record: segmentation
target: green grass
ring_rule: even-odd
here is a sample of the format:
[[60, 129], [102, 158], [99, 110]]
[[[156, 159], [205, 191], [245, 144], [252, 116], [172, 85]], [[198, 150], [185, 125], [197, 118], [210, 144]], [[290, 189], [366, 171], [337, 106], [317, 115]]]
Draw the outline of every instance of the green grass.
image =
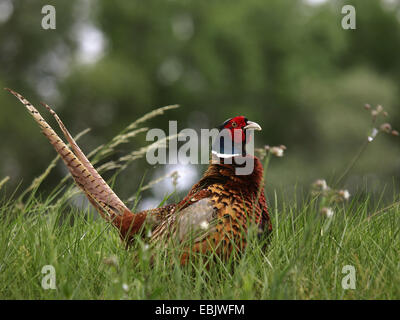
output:
[[[33, 196], [22, 206], [12, 201], [3, 201], [0, 211], [0, 299], [400, 299], [400, 214], [398, 205], [379, 214], [368, 220], [371, 205], [368, 200], [353, 199], [350, 203], [338, 205], [333, 218], [327, 218], [318, 213], [318, 199], [310, 198], [301, 205], [281, 202], [278, 210], [274, 203], [271, 209], [274, 231], [269, 245], [263, 250], [263, 243], [258, 240], [254, 232], [249, 232], [249, 246], [240, 260], [226, 263], [213, 263], [207, 272], [204, 262], [198, 261], [187, 267], [182, 267], [177, 263], [178, 253], [169, 248], [148, 249], [140, 240], [127, 251], [114, 230], [100, 219], [94, 219], [90, 213], [77, 210], [60, 200], [55, 206], [52, 199], [41, 199], [37, 196]], [[56, 271], [56, 290], [44, 290], [41, 285], [44, 275], [41, 271], [44, 265], [53, 265]], [[344, 275], [341, 269], [346, 265], [353, 265], [356, 271], [356, 289], [344, 290], [341, 285]], [[154, 264], [150, 265], [150, 255], [154, 255]]]
[[[249, 228], [247, 249], [239, 260], [224, 262], [216, 260], [206, 268], [207, 259], [197, 260], [184, 267], [179, 264], [180, 251], [171, 244], [149, 248], [140, 238], [127, 251], [114, 228], [88, 211], [83, 211], [71, 206], [69, 200], [77, 189], [69, 188], [64, 192], [68, 178], [63, 179], [46, 199], [37, 194], [37, 189], [58, 162], [56, 157], [43, 174], [33, 181], [29, 188], [13, 200], [0, 199], [0, 299], [400, 299], [400, 196], [396, 193], [391, 206], [382, 209], [382, 204], [376, 205], [367, 192], [351, 197], [350, 201], [340, 200], [340, 190], [320, 186], [300, 202], [285, 200], [285, 193], [276, 194], [270, 208], [274, 235], [268, 240], [259, 240], [254, 226]], [[143, 122], [177, 106], [171, 106], [155, 110], [132, 123], [107, 144], [99, 146], [90, 154], [93, 162], [102, 160], [114, 152], [116, 147], [138, 133], [148, 129], [138, 128]], [[100, 173], [117, 169], [113, 179], [131, 162], [144, 156], [150, 145], [99, 167]], [[42, 274], [42, 267], [52, 265], [56, 273], [56, 289], [43, 290], [42, 281], [46, 274]], [[342, 273], [343, 267], [354, 266], [356, 276], [355, 289], [344, 289], [341, 282], [347, 274]], [[364, 144], [335, 185], [346, 176], [355, 164], [368, 144]], [[332, 208], [335, 213], [331, 218], [322, 215], [323, 208]], [[263, 148], [265, 159], [264, 164], [266, 173], [270, 157]], [[150, 187], [151, 182], [136, 193], [138, 200], [141, 190]], [[0, 190], [7, 181], [7, 177], [0, 181]]]

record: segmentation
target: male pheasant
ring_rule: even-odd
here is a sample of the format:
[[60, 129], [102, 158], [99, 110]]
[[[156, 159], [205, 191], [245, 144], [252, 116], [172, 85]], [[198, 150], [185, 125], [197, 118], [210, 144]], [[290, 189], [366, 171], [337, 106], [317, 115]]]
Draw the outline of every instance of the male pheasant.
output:
[[[235, 117], [224, 122], [219, 129], [226, 129], [231, 132], [232, 146], [241, 144], [242, 148], [240, 154], [236, 154], [235, 147], [228, 151], [223, 148], [213, 148], [210, 164], [200, 181], [195, 184], [184, 199], [178, 203], [136, 213], [131, 212], [98, 173], [81, 150], [55, 112], [49, 106], [44, 105], [56, 120], [71, 148], [64, 143], [31, 103], [19, 94], [9, 89], [6, 89], [19, 99], [26, 107], [68, 168], [74, 180], [103, 218], [111, 223], [119, 232], [122, 239], [129, 245], [137, 234], [144, 235], [144, 230], [150, 231], [150, 243], [163, 244], [171, 240], [182, 246], [181, 265], [187, 264], [192, 254], [201, 254], [209, 256], [215, 253], [223, 259], [228, 258], [233, 252], [240, 253], [246, 248], [246, 233], [251, 222], [257, 224], [260, 232], [267, 234], [273, 231], [265, 199], [263, 183], [263, 168], [258, 158], [246, 153], [246, 130], [261, 130], [260, 126], [242, 116]], [[242, 166], [239, 158], [252, 161], [254, 169], [247, 174], [237, 174], [237, 169]], [[239, 141], [235, 140], [239, 135]]]

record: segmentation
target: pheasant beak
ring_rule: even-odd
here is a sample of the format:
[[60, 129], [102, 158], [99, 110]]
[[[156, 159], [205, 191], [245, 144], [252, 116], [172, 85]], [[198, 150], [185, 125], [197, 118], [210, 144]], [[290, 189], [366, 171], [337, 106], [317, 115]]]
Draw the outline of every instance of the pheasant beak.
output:
[[247, 125], [242, 129], [248, 130], [246, 129], [258, 130], [256, 131], [261, 131], [262, 129], [260, 125], [256, 123], [251, 121], [247, 121]]

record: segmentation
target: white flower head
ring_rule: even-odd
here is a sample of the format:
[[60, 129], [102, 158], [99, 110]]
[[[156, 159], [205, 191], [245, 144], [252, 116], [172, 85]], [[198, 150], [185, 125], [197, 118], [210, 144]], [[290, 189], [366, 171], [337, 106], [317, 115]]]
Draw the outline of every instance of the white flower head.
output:
[[207, 230], [209, 226], [209, 223], [208, 222], [204, 220], [204, 222], [203, 220], [200, 224], [200, 228], [204, 230]]
[[368, 142], [372, 142], [376, 137], [379, 132], [379, 130], [375, 128], [374, 127], [371, 134], [368, 138]]
[[329, 190], [329, 185], [328, 187], [327, 183], [325, 179], [320, 179], [316, 180], [313, 184], [313, 187], [316, 189], [321, 190], [319, 191], [324, 191]]
[[126, 292], [130, 291], [129, 290], [129, 286], [125, 283], [122, 284], [122, 289]]
[[283, 148], [279, 146], [280, 147], [274, 147], [270, 148], [270, 153], [275, 156], [278, 157], [283, 157], [284, 153], [284, 149]]
[[321, 209], [321, 214], [328, 218], [331, 218], [334, 214], [334, 210], [332, 208], [328, 207], [325, 207]]
[[348, 201], [351, 195], [348, 190], [340, 190], [338, 193], [339, 195], [342, 199], [347, 201], [347, 199]]
[[392, 127], [390, 123], [385, 123], [380, 126], [380, 130], [387, 133], [391, 133], [392, 129]]

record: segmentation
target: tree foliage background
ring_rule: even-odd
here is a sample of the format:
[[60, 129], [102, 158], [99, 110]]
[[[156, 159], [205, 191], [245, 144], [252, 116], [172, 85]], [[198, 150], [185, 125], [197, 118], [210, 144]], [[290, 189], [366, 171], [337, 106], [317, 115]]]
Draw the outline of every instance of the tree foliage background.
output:
[[[54, 107], [74, 135], [89, 126], [93, 130], [79, 141], [85, 152], [110, 139], [136, 118], [157, 107], [178, 103], [182, 106], [146, 125], [167, 129], [169, 120], [178, 120], [179, 128], [212, 128], [231, 116], [242, 114], [262, 125], [263, 131], [256, 136], [256, 146], [285, 144], [288, 149], [283, 159], [272, 163], [269, 171], [267, 192], [272, 193], [276, 187], [291, 191], [296, 184], [307, 189], [310, 183], [317, 178], [329, 178], [340, 175], [365, 140], [371, 127], [368, 112], [363, 109], [364, 104], [381, 105], [390, 113], [392, 126], [400, 128], [399, 88], [400, 74], [400, 2], [391, 0], [326, 1], [319, 4], [298, 0], [179, 1], [175, 0], [58, 1], [0, 0], [0, 86], [14, 88], [36, 105], [42, 100]], [[14, 98], [5, 91], [0, 93], [0, 177], [11, 176], [8, 191], [21, 184], [20, 190], [44, 170], [55, 154], [26, 112]], [[400, 177], [400, 151], [398, 138], [382, 135], [367, 150], [362, 159], [343, 183], [353, 193], [364, 189], [366, 180], [369, 188], [379, 194], [385, 185], [390, 185]], [[154, 170], [144, 160], [133, 163], [123, 176], [119, 176], [115, 189], [125, 197], [133, 195], [144, 173], [148, 169], [147, 181], [164, 171], [163, 165]], [[341, 8], [346, 3], [356, 7], [357, 30], [343, 30]], [[56, 7], [56, 30], [43, 30], [41, 9], [47, 3]], [[66, 172], [61, 163], [41, 188], [49, 191]], [[140, 134], [128, 145], [123, 145], [119, 153], [146, 145], [145, 136]], [[148, 196], [158, 198], [168, 190], [155, 188]], [[204, 167], [198, 165], [199, 175]]]

